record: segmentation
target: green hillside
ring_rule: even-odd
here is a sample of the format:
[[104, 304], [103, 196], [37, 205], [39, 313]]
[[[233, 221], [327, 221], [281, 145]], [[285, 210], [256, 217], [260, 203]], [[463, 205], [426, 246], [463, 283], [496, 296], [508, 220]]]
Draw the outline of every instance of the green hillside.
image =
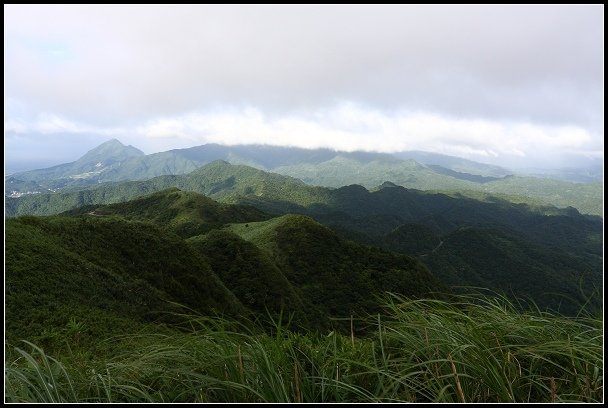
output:
[[161, 176], [148, 180], [117, 183], [106, 183], [82, 189], [67, 190], [53, 194], [43, 194], [29, 195], [17, 198], [7, 198], [5, 208], [7, 217], [27, 214], [34, 215], [51, 215], [77, 208], [84, 205], [117, 203], [133, 199], [143, 195], [173, 187], [203, 194], [212, 198], [231, 203], [237, 203], [244, 196], [259, 202], [258, 208], [275, 213], [298, 209], [304, 206], [329, 201], [331, 192], [326, 188], [308, 186], [299, 180], [245, 166], [236, 166], [219, 160], [208, 164], [186, 175], [172, 176]]
[[201, 234], [228, 223], [265, 220], [270, 216], [250, 206], [243, 206], [223, 204], [217, 202], [200, 194], [182, 191], [176, 188], [170, 188], [125, 202], [102, 206], [94, 205], [88, 205], [65, 212], [64, 215], [83, 215], [87, 214], [95, 216], [119, 215], [128, 220], [135, 220], [151, 222], [165, 227], [171, 231], [183, 237], [188, 237]]
[[424, 166], [412, 160], [399, 161], [381, 160], [362, 162], [352, 158], [337, 156], [331, 160], [320, 163], [308, 163], [283, 166], [272, 170], [278, 173], [299, 178], [310, 184], [337, 188], [345, 185], [358, 184], [370, 189], [388, 181], [407, 188], [422, 190], [453, 192], [482, 192], [492, 194], [500, 194], [514, 202], [549, 205], [564, 208], [571, 206], [586, 214], [603, 215], [603, 183], [577, 183], [534, 177], [515, 176], [511, 175], [492, 179], [487, 177], [477, 180], [474, 174], [461, 173], [456, 177], [448, 175], [431, 167]]
[[532, 301], [542, 309], [551, 308], [565, 314], [572, 315], [577, 313], [583, 305], [589, 302], [590, 307], [601, 308], [602, 302], [601, 290], [602, 284], [602, 256], [588, 257], [570, 254], [543, 246], [536, 245], [512, 233], [491, 228], [463, 227], [451, 233], [440, 237], [440, 244], [420, 255], [421, 259], [441, 281], [452, 287], [462, 286], [464, 281], [466, 285], [491, 289], [511, 297], [516, 297], [525, 305]]
[[82, 190], [53, 194], [39, 194], [6, 199], [6, 216], [28, 214], [45, 215], [54, 214], [90, 204], [106, 204], [129, 200], [152, 192], [174, 187], [187, 191], [197, 192], [227, 203], [251, 205], [265, 212], [276, 214], [291, 213], [301, 213], [311, 215], [323, 223], [350, 228], [368, 235], [383, 235], [404, 223], [431, 224], [446, 233], [462, 225], [494, 225], [508, 228], [522, 233], [530, 238], [549, 245], [581, 249], [596, 253], [601, 252], [601, 220], [580, 215], [576, 210], [514, 204], [507, 200], [487, 195], [474, 199], [458, 194], [445, 194], [424, 192], [397, 187], [385, 188], [371, 192], [360, 186], [354, 185], [333, 189], [309, 186], [298, 180], [244, 166], [231, 165], [225, 162], [213, 162], [187, 175], [175, 176], [163, 176], [144, 181], [101, 185]]
[[[90, 206], [52, 217], [25, 216], [6, 220], [5, 279], [5, 399], [9, 402], [225, 402], [599, 402], [602, 397], [602, 343], [600, 311], [589, 307], [576, 319], [539, 311], [523, 311], [503, 298], [453, 295], [418, 259], [346, 240], [308, 216], [289, 214], [273, 218], [251, 207], [219, 203], [195, 193], [168, 189], [119, 204]], [[321, 204], [299, 207], [313, 212], [328, 209], [348, 220], [356, 216], [390, 222], [426, 207], [429, 213], [453, 201], [461, 204], [442, 214], [424, 218], [434, 225], [402, 224], [383, 236], [398, 249], [416, 250], [420, 259], [446, 272], [442, 279], [453, 284], [452, 278], [484, 283], [496, 280], [498, 287], [537, 297], [538, 291], [559, 290], [561, 295], [574, 295], [569, 281], [594, 273], [599, 256], [576, 259], [565, 253], [521, 241], [518, 234], [477, 227], [448, 228], [469, 216], [468, 201], [446, 196], [434, 205], [400, 187], [389, 187], [373, 192], [351, 185]], [[576, 212], [549, 217], [518, 207], [523, 221], [527, 213], [536, 226], [560, 217], [587, 219]], [[495, 203], [482, 203], [490, 209], [475, 208], [483, 218], [506, 210]], [[238, 192], [244, 175], [227, 174], [235, 183], [218, 191]], [[281, 178], [265, 192], [271, 196], [290, 184]], [[265, 175], [243, 167], [231, 166], [237, 174]], [[551, 265], [563, 265], [566, 271], [546, 269]], [[265, 191], [263, 182], [253, 191]]]
[[[223, 282], [248, 309], [252, 311], [252, 318], [271, 314], [273, 318], [277, 318], [281, 313], [292, 318], [293, 327], [316, 327], [309, 317], [317, 307], [303, 301], [292, 284], [285, 276], [282, 270], [274, 263], [269, 254], [249, 242], [230, 232], [221, 230], [213, 230], [205, 235], [200, 235], [190, 238], [187, 242], [207, 260]], [[322, 318], [317, 313], [317, 320], [327, 324], [327, 320]]]
[[413, 160], [424, 165], [431, 166], [439, 166], [445, 169], [461, 173], [476, 175], [481, 176], [498, 178], [514, 174], [514, 172], [498, 166], [473, 161], [458, 157], [423, 151], [403, 151], [392, 154], [396, 157], [405, 160]]
[[6, 224], [5, 255], [5, 294], [7, 339], [23, 338], [32, 340], [45, 338], [45, 330], [63, 326], [72, 318], [86, 323], [92, 338], [115, 320], [124, 324], [152, 322], [167, 317], [166, 312], [172, 310], [167, 301], [177, 302], [201, 313], [225, 313], [235, 316], [242, 314], [245, 309], [212, 271], [207, 261], [176, 235], [163, 233], [158, 227], [147, 223], [130, 222], [114, 217], [58, 217], [46, 218], [24, 217], [8, 220]]
[[117, 140], [113, 139], [91, 150], [74, 162], [60, 165], [49, 168], [29, 171], [17, 173], [13, 175], [17, 180], [35, 182], [46, 188], [54, 189], [63, 188], [71, 186], [82, 186], [101, 181], [112, 181], [113, 179], [107, 176], [114, 169], [119, 168], [124, 161], [145, 157], [144, 153], [132, 146], [126, 146]]
[[419, 263], [412, 258], [342, 240], [331, 230], [317, 223], [309, 217], [298, 215], [285, 215], [274, 220], [258, 223], [253, 223], [248, 226], [238, 225], [230, 227], [231, 231], [238, 233], [263, 249], [270, 252], [276, 263], [280, 266], [288, 280], [297, 288], [302, 298], [316, 305], [321, 305], [323, 313], [336, 316], [347, 316], [353, 313], [359, 314], [376, 310], [377, 305], [375, 297], [387, 291], [405, 294], [409, 296], [417, 296], [435, 291], [445, 292], [442, 285]]
[[[294, 327], [332, 327], [331, 318], [365, 313], [378, 307], [376, 296], [388, 291], [413, 296], [425, 296], [433, 292], [447, 290], [420, 264], [411, 258], [342, 240], [332, 231], [309, 218], [300, 216], [285, 216], [275, 220], [252, 222], [270, 217], [253, 208], [219, 203], [198, 194], [169, 189], [128, 202], [104, 206], [85, 207], [55, 217], [39, 218], [28, 216], [7, 221], [7, 314], [17, 327], [34, 318], [21, 313], [34, 313], [40, 324], [54, 311], [34, 307], [45, 300], [63, 310], [57, 319], [64, 320], [71, 307], [93, 310], [95, 314], [109, 313], [146, 322], [144, 310], [150, 304], [150, 319], [157, 318], [167, 311], [166, 301], [177, 302], [200, 313], [218, 313], [236, 316], [293, 315]], [[269, 248], [261, 248], [231, 232], [220, 230], [226, 223], [248, 221], [231, 229], [259, 229], [258, 224], [268, 224]], [[38, 281], [50, 283], [29, 291], [28, 286]], [[142, 300], [130, 296], [132, 287], [137, 287]], [[123, 301], [136, 301], [140, 308], [132, 305], [121, 307]], [[71, 294], [63, 299], [62, 291], [67, 291]], [[109, 305], [105, 297], [112, 299]]]

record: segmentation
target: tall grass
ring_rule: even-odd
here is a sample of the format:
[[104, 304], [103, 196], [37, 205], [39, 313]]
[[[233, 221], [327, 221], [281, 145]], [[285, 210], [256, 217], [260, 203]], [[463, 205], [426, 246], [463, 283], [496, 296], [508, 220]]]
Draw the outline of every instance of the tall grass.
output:
[[43, 350], [30, 343], [9, 352], [12, 361], [5, 364], [5, 399], [10, 402], [547, 402], [601, 402], [603, 397], [602, 322], [599, 318], [566, 318], [541, 312], [519, 312], [506, 299], [474, 296], [459, 296], [456, 302], [405, 299], [394, 295], [386, 299], [386, 315], [371, 316], [355, 325], [366, 325], [369, 333], [364, 339], [336, 333], [294, 333], [284, 329], [282, 321], [277, 322], [271, 334], [218, 319], [190, 316], [187, 321], [188, 332], [176, 331], [171, 334], [133, 334], [108, 340], [118, 345], [113, 354], [78, 362], [65, 357], [65, 364], [46, 355]]

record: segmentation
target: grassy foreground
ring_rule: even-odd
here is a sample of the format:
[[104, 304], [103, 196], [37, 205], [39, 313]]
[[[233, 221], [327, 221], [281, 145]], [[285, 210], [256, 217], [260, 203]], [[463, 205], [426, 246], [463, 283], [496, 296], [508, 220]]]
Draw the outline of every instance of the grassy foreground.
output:
[[251, 329], [223, 320], [189, 316], [180, 330], [125, 335], [106, 340], [105, 353], [90, 353], [74, 344], [54, 359], [33, 343], [23, 342], [6, 350], [5, 373], [5, 402], [537, 402], [603, 402], [603, 335], [601, 318], [590, 317], [566, 318], [539, 312], [520, 312], [504, 299], [463, 295], [455, 302], [432, 300], [411, 300], [392, 296], [386, 300], [386, 315], [371, 316], [365, 321], [355, 321], [355, 334], [364, 327], [370, 333], [364, 337], [334, 333], [293, 333], [282, 328], [282, 322], [275, 322], [273, 330]]

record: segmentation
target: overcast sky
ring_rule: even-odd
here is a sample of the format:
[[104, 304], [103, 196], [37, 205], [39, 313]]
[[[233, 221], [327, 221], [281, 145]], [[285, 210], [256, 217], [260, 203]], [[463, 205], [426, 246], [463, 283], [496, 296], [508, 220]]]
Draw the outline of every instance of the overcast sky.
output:
[[263, 143], [295, 146], [377, 151], [426, 150], [509, 166], [547, 167], [576, 165], [593, 158], [603, 160], [603, 93], [604, 5], [570, 6], [204, 6], [37, 6], [4, 5], [5, 134], [5, 159], [9, 162], [70, 162], [104, 141], [115, 137], [148, 153], [209, 143]]

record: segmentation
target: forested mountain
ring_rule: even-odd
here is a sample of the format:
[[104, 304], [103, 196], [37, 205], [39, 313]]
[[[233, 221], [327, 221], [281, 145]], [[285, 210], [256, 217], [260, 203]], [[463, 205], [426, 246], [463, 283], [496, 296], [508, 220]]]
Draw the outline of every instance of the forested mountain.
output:
[[453, 171], [442, 167], [424, 166], [412, 160], [400, 161], [375, 160], [364, 163], [344, 156], [337, 156], [331, 160], [317, 164], [307, 163], [280, 167], [272, 170], [279, 173], [299, 178], [310, 184], [332, 187], [339, 187], [352, 184], [358, 184], [370, 189], [387, 181], [408, 188], [465, 194], [471, 196], [481, 193], [498, 195], [512, 202], [542, 205], [552, 205], [562, 208], [573, 206], [583, 213], [602, 215], [602, 183], [576, 183], [540, 178], [508, 175], [503, 177], [493, 177]]
[[312, 185], [335, 187], [357, 184], [372, 188], [388, 181], [405, 187], [426, 190], [457, 191], [471, 195], [482, 193], [499, 194], [510, 201], [564, 207], [573, 206], [583, 213], [602, 215], [602, 183], [574, 183], [535, 177], [517, 176], [505, 169], [454, 157], [421, 152], [405, 152], [393, 154], [362, 152], [344, 152], [325, 149], [311, 149], [258, 145], [246, 145], [226, 146], [211, 144], [145, 155], [131, 146], [125, 146], [113, 139], [92, 150], [75, 162], [46, 169], [12, 174], [12, 185], [5, 188], [5, 196], [15, 196], [21, 193], [32, 192], [31, 187], [19, 184], [25, 182], [36, 182], [40, 187], [36, 192], [79, 187], [106, 182], [149, 179], [157, 176], [187, 174], [204, 165], [216, 160], [223, 160], [235, 164], [242, 164], [298, 178]]
[[336, 326], [330, 319], [379, 311], [378, 297], [387, 291], [415, 297], [422, 297], [448, 290], [420, 262], [410, 257], [346, 241], [327, 228], [304, 216], [290, 216], [264, 221], [268, 247], [243, 239], [237, 234], [222, 229], [229, 222], [244, 222], [230, 228], [259, 229], [259, 220], [270, 217], [252, 208], [220, 204], [197, 194], [170, 189], [133, 201], [48, 218], [20, 217], [7, 221], [6, 276], [7, 319], [10, 336], [43, 337], [44, 327], [52, 321], [63, 321], [70, 315], [94, 325], [100, 320], [116, 320], [118, 324], [128, 324], [129, 319], [139, 323], [171, 320], [169, 312], [179, 310], [172, 302], [179, 303], [201, 314], [221, 314], [235, 317], [285, 313], [292, 314], [294, 327], [325, 328]]
[[532, 302], [542, 308], [548, 307], [563, 314], [572, 315], [577, 313], [583, 304], [590, 301], [589, 306], [596, 310], [600, 310], [602, 302], [601, 292], [602, 282], [602, 255], [589, 256], [575, 251], [569, 251], [535, 243], [521, 235], [508, 230], [492, 227], [472, 226], [460, 227], [446, 234], [434, 234], [430, 228], [418, 225], [406, 224], [386, 236], [384, 246], [399, 252], [414, 254], [443, 282], [453, 288], [464, 285], [491, 289], [497, 292], [507, 294], [528, 308]]
[[203, 313], [223, 312], [234, 317], [242, 314], [245, 309], [211, 269], [208, 262], [176, 235], [163, 233], [161, 229], [149, 223], [129, 222], [112, 217], [99, 217], [89, 215], [81, 217], [58, 217], [48, 218], [26, 217], [8, 220], [6, 227], [5, 271], [6, 287], [5, 295], [7, 334], [8, 339], [44, 339], [46, 330], [64, 324], [70, 318], [86, 322], [96, 335], [109, 330], [108, 325], [118, 324], [122, 327], [170, 318], [169, 311], [178, 311], [168, 301], [180, 303]]

